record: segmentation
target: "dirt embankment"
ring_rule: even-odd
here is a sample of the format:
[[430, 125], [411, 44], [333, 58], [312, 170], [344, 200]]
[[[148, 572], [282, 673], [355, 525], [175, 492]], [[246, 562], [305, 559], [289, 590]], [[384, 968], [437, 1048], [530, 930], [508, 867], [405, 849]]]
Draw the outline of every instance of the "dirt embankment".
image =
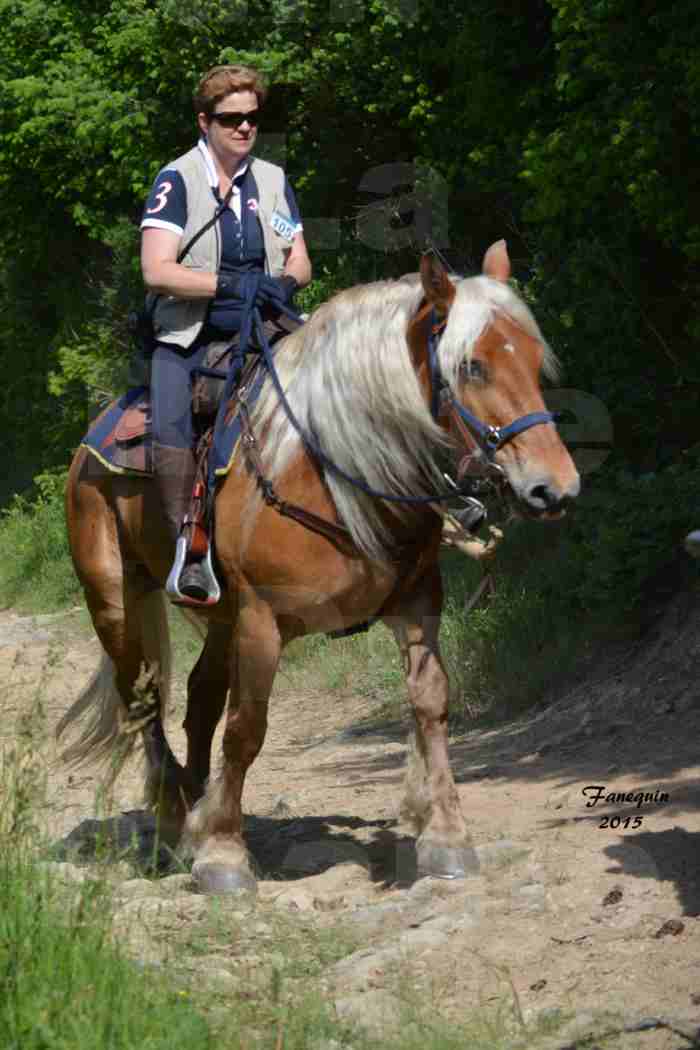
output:
[[[450, 752], [463, 804], [482, 863], [481, 875], [460, 884], [413, 879], [411, 841], [395, 821], [406, 747], [403, 726], [375, 722], [369, 701], [290, 692], [281, 677], [272, 705], [269, 737], [247, 783], [248, 840], [262, 874], [255, 941], [206, 956], [208, 973], [234, 985], [241, 971], [265, 973], [274, 955], [275, 917], [291, 918], [316, 938], [326, 930], [346, 930], [348, 948], [325, 967], [317, 982], [340, 1016], [377, 1026], [396, 1022], [408, 989], [447, 1019], [460, 1018], [466, 1009], [506, 1007], [523, 1046], [689, 1047], [695, 1023], [700, 1027], [700, 700], [697, 683], [700, 648], [700, 598], [684, 593], [673, 600], [642, 642], [599, 657], [580, 680], [522, 720], [455, 738]], [[99, 778], [93, 769], [70, 774], [57, 763], [51, 730], [97, 663], [99, 647], [70, 617], [21, 619], [5, 612], [0, 615], [0, 662], [3, 684], [3, 748], [21, 732], [38, 733], [49, 776], [47, 817], [55, 840], [68, 836], [88, 850], [92, 818], [131, 812], [120, 824], [127, 843], [134, 828], [147, 839], [151, 823], [140, 811], [140, 776], [132, 764], [98, 815]], [[176, 930], [193, 932], [207, 921], [209, 902], [191, 893], [186, 873], [149, 881], [122, 864], [115, 896], [115, 929], [142, 961], [163, 959]], [[182, 749], [182, 683], [168, 730], [176, 751]], [[556, 1035], [535, 1034], [538, 1019], [571, 1018]], [[78, 869], [67, 867], [65, 878], [81, 878]]]

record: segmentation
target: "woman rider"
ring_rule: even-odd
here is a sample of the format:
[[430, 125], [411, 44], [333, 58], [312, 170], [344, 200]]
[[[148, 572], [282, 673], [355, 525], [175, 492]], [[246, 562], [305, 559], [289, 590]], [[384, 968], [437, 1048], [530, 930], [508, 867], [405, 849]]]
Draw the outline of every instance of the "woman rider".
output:
[[[156, 343], [152, 368], [153, 459], [154, 472], [172, 541], [176, 544], [191, 495], [195, 470], [190, 381], [192, 370], [202, 364], [210, 342], [225, 340], [233, 342], [241, 321], [242, 300], [237, 294], [238, 278], [247, 273], [259, 273], [267, 293], [288, 305], [297, 289], [311, 281], [311, 268], [294, 193], [281, 168], [252, 156], [261, 110], [268, 92], [259, 71], [241, 65], [216, 66], [203, 77], [193, 98], [201, 138], [195, 147], [160, 170], [146, 204], [142, 222], [141, 264], [144, 281], [151, 295]], [[208, 595], [207, 579], [199, 562], [190, 562], [179, 575], [179, 590], [184, 596], [203, 601]], [[219, 219], [194, 242], [180, 262], [179, 253], [210, 221], [219, 207]], [[267, 309], [266, 330], [274, 325], [274, 313]]]

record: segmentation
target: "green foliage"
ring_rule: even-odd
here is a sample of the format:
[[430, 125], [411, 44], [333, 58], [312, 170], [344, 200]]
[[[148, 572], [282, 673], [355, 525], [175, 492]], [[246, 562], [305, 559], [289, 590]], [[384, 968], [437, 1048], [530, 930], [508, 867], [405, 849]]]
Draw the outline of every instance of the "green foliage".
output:
[[[589, 479], [579, 503], [561, 523], [511, 522], [494, 562], [484, 567], [453, 551], [441, 557], [446, 594], [439, 641], [451, 683], [453, 716], [458, 724], [481, 715], [516, 713], [535, 703], [592, 639], [620, 631], [635, 632], [643, 625], [648, 609], [670, 593], [679, 578], [697, 579], [697, 568], [682, 551], [683, 536], [695, 525], [700, 498], [700, 447], [695, 448], [679, 463], [652, 474], [634, 475], [615, 464]], [[283, 674], [294, 683], [319, 679], [318, 688], [358, 692], [383, 702], [380, 715], [396, 717], [405, 704], [406, 687], [395, 643], [386, 629], [378, 624], [367, 633], [340, 640], [314, 638], [295, 643], [294, 651], [284, 658]], [[495, 590], [467, 615], [464, 609], [482, 580], [484, 571], [491, 572]]]
[[[127, 1050], [135, 1046], [161, 1050], [172, 1045], [173, 1024], [188, 1049], [206, 1050], [214, 1045], [203, 1017], [157, 972], [136, 966], [121, 955], [112, 938], [109, 884], [93, 869], [80, 883], [65, 883], [38, 859], [44, 843], [41, 828], [46, 809], [46, 764], [37, 742], [44, 730], [40, 705], [24, 713], [11, 747], [0, 755], [0, 934], [0, 1045], [7, 1050]], [[45, 478], [38, 484], [43, 493], [51, 492], [53, 483]]]
[[139, 969], [119, 955], [109, 940], [109, 912], [104, 885], [89, 879], [76, 888], [73, 901], [38, 868], [34, 860], [18, 851], [16, 840], [4, 843], [0, 863], [0, 983], [4, 992], [0, 998], [0, 1043], [8, 1050], [78, 1050], [89, 1047], [99, 1050], [127, 1050], [137, 1045], [159, 1050], [171, 1047], [173, 1029], [188, 1048], [200, 1050], [213, 1046], [205, 1020], [162, 978]]
[[526, 158], [532, 164], [524, 175], [539, 191], [532, 205], [532, 215], [552, 222], [565, 216], [565, 229], [589, 229], [594, 208], [605, 201], [608, 214], [595, 216], [598, 229], [606, 220], [617, 225], [638, 223], [672, 246], [688, 252], [698, 233], [687, 221], [692, 202], [687, 198], [687, 174], [697, 163], [697, 144], [693, 141], [700, 98], [700, 33], [690, 0], [680, 0], [662, 8], [623, 0], [606, 0], [593, 6], [582, 0], [551, 0], [556, 15], [552, 31], [557, 42], [558, 60], [554, 88], [562, 116], [550, 130], [534, 132]]
[[66, 474], [65, 470], [36, 476], [34, 496], [17, 495], [0, 516], [0, 605], [6, 607], [12, 605], [32, 612], [44, 612], [74, 604], [81, 599], [82, 593], [73, 569], [67, 540], [63, 502]]
[[[700, 504], [700, 446], [695, 446], [680, 463], [675, 463], [662, 470], [635, 476], [627, 470], [611, 467], [583, 500], [573, 519], [567, 546], [567, 555], [571, 565], [572, 584], [570, 592], [571, 603], [587, 613], [607, 607], [626, 615], [639, 613], [645, 602], [656, 597], [655, 592], [666, 571], [671, 571], [682, 558], [684, 565], [689, 561], [682, 551], [683, 536], [695, 525]], [[661, 594], [669, 589], [661, 585]]]
[[600, 394], [615, 416], [617, 440], [635, 466], [656, 470], [659, 434], [678, 451], [700, 437], [697, 427], [699, 298], [698, 124], [700, 80], [700, 29], [689, 0], [658, 6], [623, 0], [605, 0], [592, 6], [583, 0], [553, 0], [552, 42], [557, 52], [555, 76], [548, 86], [548, 96], [525, 140], [520, 175], [529, 191], [524, 212], [535, 263], [538, 302], [558, 319], [568, 316], [568, 332], [562, 332], [570, 382]]
[[[494, 562], [483, 568], [455, 551], [443, 557], [443, 574], [446, 596], [441, 633], [441, 645], [452, 688], [452, 716], [458, 726], [477, 718], [513, 716], [535, 703], [580, 650], [583, 642], [595, 633], [597, 623], [590, 622], [585, 636], [571, 619], [568, 597], [572, 568], [566, 557], [566, 537], [570, 523], [548, 524], [524, 522], [510, 525]], [[490, 572], [494, 588], [468, 614], [464, 611], [482, 580], [484, 571]], [[598, 622], [607, 617], [607, 610], [597, 617]]]
[[[449, 192], [449, 233], [454, 261], [466, 270], [474, 266], [489, 240], [515, 230], [515, 248], [532, 272], [539, 304], [563, 341], [570, 382], [600, 394], [616, 415], [618, 438], [635, 462], [654, 439], [659, 417], [674, 427], [673, 441], [694, 424], [697, 371], [699, 216], [697, 212], [697, 117], [700, 88], [700, 37], [687, 0], [641, 14], [632, 0], [606, 0], [592, 8], [581, 0], [539, 0], [523, 14], [504, 0], [428, 7], [383, 0], [365, 4], [286, 0], [270, 5], [204, 0], [102, 0], [88, 11], [75, 0], [0, 0], [5, 33], [0, 44], [1, 92], [8, 118], [0, 134], [0, 200], [9, 228], [0, 257], [11, 308], [10, 328], [0, 335], [0, 351], [25, 388], [59, 397], [59, 412], [48, 410], [50, 450], [41, 449], [39, 466], [60, 463], [84, 426], [94, 393], [115, 388], [124, 372], [126, 312], [140, 300], [135, 221], [157, 167], [192, 143], [191, 93], [200, 72], [215, 61], [249, 61], [265, 70], [274, 84], [262, 133], [281, 135], [304, 214], [341, 220], [341, 251], [316, 260], [322, 279], [300, 301], [308, 310], [329, 288], [415, 269], [417, 242], [389, 254], [358, 244], [357, 209], [387, 198], [359, 188], [365, 176], [383, 165], [419, 164]], [[12, 434], [21, 461], [30, 453], [32, 439]], [[674, 346], [683, 327], [691, 338], [682, 347]], [[245, 27], [244, 48], [231, 44]]]

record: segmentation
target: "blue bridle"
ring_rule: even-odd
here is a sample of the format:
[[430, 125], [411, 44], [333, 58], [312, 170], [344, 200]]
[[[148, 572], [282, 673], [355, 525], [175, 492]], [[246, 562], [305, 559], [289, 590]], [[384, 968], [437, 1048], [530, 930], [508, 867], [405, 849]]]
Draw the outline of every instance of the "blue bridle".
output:
[[[327, 470], [370, 495], [390, 502], [420, 505], [453, 500], [456, 491], [437, 492], [425, 497], [400, 496], [375, 490], [360, 478], [353, 477], [329, 459], [312, 436], [304, 431], [287, 400], [274, 364], [273, 353], [266, 338], [259, 309], [256, 305], [259, 281], [258, 274], [247, 274], [242, 280], [242, 296], [245, 302], [238, 346], [235, 350], [216, 424], [217, 428], [224, 424], [225, 412], [223, 408], [234, 393], [241, 373], [243, 361], [252, 335], [256, 334], [266, 368], [285, 413], [306, 447]], [[428, 349], [432, 389], [432, 413], [436, 422], [441, 412], [441, 402], [461, 420], [477, 446], [485, 454], [490, 473], [502, 476], [501, 468], [494, 462], [495, 453], [516, 435], [535, 425], [555, 422], [555, 415], [548, 412], [530, 413], [501, 428], [485, 424], [458, 402], [442, 374], [437, 350], [440, 334], [446, 322], [438, 323], [434, 308], [431, 313]], [[296, 320], [302, 319], [284, 303], [274, 301], [278, 310]], [[217, 374], [206, 368], [199, 368], [203, 374]]]
[[451, 388], [444, 378], [440, 364], [438, 349], [441, 334], [446, 324], [446, 319], [439, 322], [434, 307], [429, 318], [430, 330], [428, 340], [428, 353], [432, 393], [431, 404], [431, 412], [436, 422], [445, 409], [456, 415], [462, 422], [478, 448], [486, 457], [489, 466], [499, 469], [494, 462], [497, 451], [519, 434], [532, 427], [541, 424], [556, 423], [557, 415], [548, 411], [529, 413], [518, 418], [504, 427], [497, 427], [483, 422], [459, 402]]

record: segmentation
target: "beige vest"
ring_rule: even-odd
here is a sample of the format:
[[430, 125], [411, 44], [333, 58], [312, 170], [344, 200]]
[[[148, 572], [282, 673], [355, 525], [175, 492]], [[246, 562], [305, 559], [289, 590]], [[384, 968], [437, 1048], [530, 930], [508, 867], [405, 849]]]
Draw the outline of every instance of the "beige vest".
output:
[[[290, 244], [271, 227], [272, 212], [276, 211], [286, 218], [290, 218], [285, 196], [285, 176], [282, 168], [257, 158], [251, 158], [250, 164], [259, 192], [258, 213], [264, 239], [266, 272], [274, 277], [282, 275]], [[187, 223], [180, 240], [180, 249], [212, 218], [217, 206], [210, 186], [204, 158], [200, 150], [196, 147], [167, 165], [167, 169], [179, 171], [185, 183], [187, 198]], [[207, 299], [190, 300], [160, 295], [157, 299], [154, 312], [154, 329], [157, 340], [188, 349], [201, 330], [211, 301]], [[198, 239], [181, 263], [186, 267], [207, 272], [218, 272], [222, 248], [218, 221]]]

